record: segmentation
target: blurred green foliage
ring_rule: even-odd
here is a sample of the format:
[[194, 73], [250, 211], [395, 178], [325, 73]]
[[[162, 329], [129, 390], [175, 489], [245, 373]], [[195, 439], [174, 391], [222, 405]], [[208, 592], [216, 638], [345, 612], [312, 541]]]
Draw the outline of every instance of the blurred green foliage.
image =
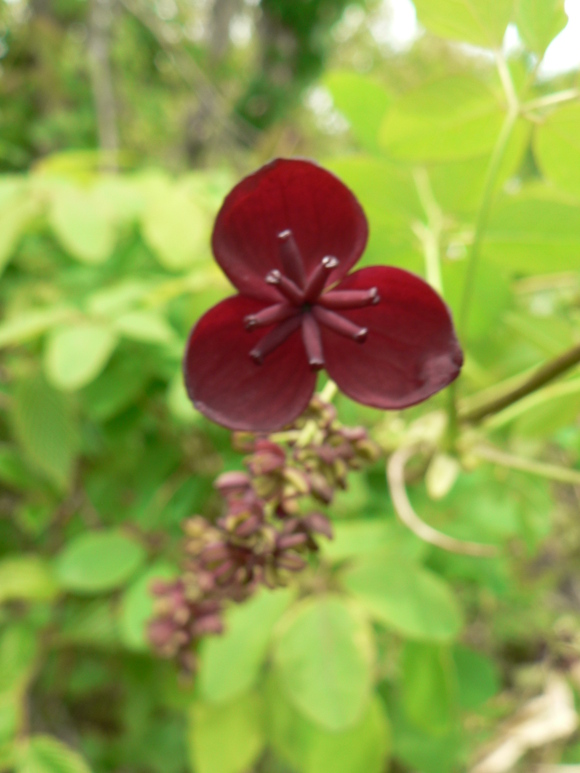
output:
[[[539, 58], [566, 21], [561, 3], [547, 0], [416, 1], [417, 13], [429, 33], [403, 54], [369, 43], [375, 4], [303, 0], [204, 4], [205, 35], [195, 32], [195, 10], [184, 3], [114, 4], [108, 54], [115, 78], [119, 148], [104, 143], [97, 84], [88, 78], [96, 2], [30, 2], [1, 5], [3, 58], [0, 79], [0, 304], [0, 769], [20, 773], [245, 773], [464, 772], [488, 741], [502, 737], [502, 721], [546, 686], [546, 673], [565, 675], [578, 690], [578, 487], [580, 483], [579, 379], [572, 371], [477, 423], [461, 419], [519, 384], [534, 368], [577, 346], [580, 333], [580, 110], [577, 71], [551, 82], [536, 79]], [[188, 682], [149, 652], [144, 628], [152, 612], [150, 581], [179, 573], [182, 520], [195, 512], [213, 519], [220, 511], [211, 483], [219, 472], [241, 467], [228, 432], [209, 423], [189, 405], [181, 379], [181, 358], [187, 334], [199, 315], [232, 290], [212, 261], [208, 243], [213, 218], [232, 183], [272, 153], [312, 154], [356, 192], [370, 220], [371, 236], [362, 264], [390, 263], [420, 273], [440, 290], [456, 316], [467, 359], [456, 389], [399, 415], [364, 409], [339, 396], [337, 406], [343, 422], [366, 424], [387, 455], [416, 442], [437, 447], [429, 461], [410, 464], [409, 496], [422, 519], [448, 536], [497, 546], [496, 557], [474, 557], [445, 551], [419, 539], [397, 520], [381, 464], [355, 476], [331, 509], [336, 535], [296, 584], [229, 609], [227, 634], [203, 642], [199, 677]], [[455, 41], [496, 49], [510, 20], [516, 22], [525, 47], [509, 59], [461, 51]], [[579, 762], [578, 742], [572, 735], [522, 761]], [[228, 32], [241, 15], [256, 24], [247, 46], [230, 46]], [[308, 109], [300, 98], [315, 78], [322, 108]], [[482, 442], [493, 451], [491, 460], [477, 455]]]

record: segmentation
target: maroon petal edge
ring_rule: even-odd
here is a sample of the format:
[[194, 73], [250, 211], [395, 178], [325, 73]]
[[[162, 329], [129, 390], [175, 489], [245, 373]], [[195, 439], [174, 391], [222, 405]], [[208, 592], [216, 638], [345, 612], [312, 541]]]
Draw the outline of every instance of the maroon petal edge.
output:
[[328, 328], [321, 328], [327, 372], [343, 392], [357, 402], [377, 408], [391, 410], [405, 408], [425, 400], [451, 383], [459, 374], [463, 361], [463, 355], [457, 339], [448, 307], [432, 288], [420, 278], [402, 269], [381, 266], [362, 269], [352, 274], [342, 281], [337, 290], [377, 288], [381, 300], [377, 305], [341, 311], [342, 315], [357, 325], [368, 328], [368, 336], [362, 344], [339, 335]]
[[217, 216], [212, 237], [212, 247], [216, 260], [235, 287], [243, 294], [265, 300], [278, 298], [277, 292], [263, 281], [266, 274], [273, 269], [281, 269], [280, 248], [277, 235], [284, 230], [291, 230], [304, 260], [307, 276], [319, 264], [323, 257], [331, 255], [339, 259], [339, 264], [329, 277], [328, 285], [343, 278], [360, 257], [365, 248], [368, 236], [368, 226], [363, 210], [354, 195], [337, 177], [310, 161], [299, 159], [276, 159], [238, 183], [227, 196]]
[[186, 349], [184, 364], [185, 381], [188, 394], [197, 409], [213, 421], [230, 429], [265, 432], [275, 431], [292, 421], [306, 409], [315, 387], [316, 375], [308, 366], [299, 329], [259, 365], [250, 357], [249, 352], [272, 327], [266, 327], [251, 331], [244, 330], [243, 320], [245, 316], [256, 313], [265, 306], [259, 301], [241, 296], [234, 296], [223, 301], [208, 311], [198, 322], [192, 331]]

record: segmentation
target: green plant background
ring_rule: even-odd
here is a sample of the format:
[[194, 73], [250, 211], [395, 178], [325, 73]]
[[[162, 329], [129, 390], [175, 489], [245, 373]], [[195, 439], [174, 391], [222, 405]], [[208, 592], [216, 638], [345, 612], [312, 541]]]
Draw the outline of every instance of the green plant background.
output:
[[[580, 129], [579, 72], [544, 81], [536, 73], [546, 47], [567, 21], [559, 0], [416, 0], [417, 16], [428, 32], [404, 53], [388, 49], [371, 35], [379, 4], [304, 0], [216, 3], [215, 16], [184, 3], [113, 4], [108, 53], [117, 100], [118, 153], [99, 127], [98, 77], [91, 80], [85, 47], [99, 2], [20, 2], [1, 5], [2, 72], [0, 76], [0, 270], [0, 770], [21, 773], [385, 773], [454, 773], [468, 770], [485, 745], [502, 736], [504, 723], [555, 674], [578, 690], [578, 581], [580, 462], [580, 379], [574, 370], [477, 424], [453, 420], [509, 389], [534, 369], [577, 345], [580, 337]], [[385, 414], [336, 398], [342, 421], [365, 424], [387, 455], [408, 443], [431, 441], [439, 447], [427, 469], [417, 466], [408, 493], [422, 519], [450, 536], [498, 546], [497, 557], [476, 558], [445, 551], [419, 540], [396, 518], [381, 462], [353, 478], [330, 510], [337, 535], [294, 586], [261, 594], [227, 613], [228, 633], [202, 642], [199, 677], [189, 682], [148, 650], [144, 628], [152, 610], [149, 582], [179, 572], [182, 520], [195, 512], [215, 518], [220, 504], [211, 484], [218, 473], [242, 466], [227, 431], [210, 423], [190, 406], [181, 381], [181, 358], [188, 331], [202, 313], [232, 290], [213, 262], [208, 243], [213, 217], [234, 182], [275, 155], [312, 156], [353, 188], [368, 214], [371, 236], [362, 265], [391, 264], [422, 274], [441, 292], [454, 313], [467, 358], [457, 387], [405, 412]], [[527, 755], [511, 769], [525, 771], [538, 762], [580, 764], [580, 740], [572, 734]], [[218, 11], [231, 23], [255, 19], [246, 43], [219, 42]], [[506, 60], [499, 48], [509, 21], [517, 25], [523, 47]], [[477, 455], [484, 441], [493, 458]]]

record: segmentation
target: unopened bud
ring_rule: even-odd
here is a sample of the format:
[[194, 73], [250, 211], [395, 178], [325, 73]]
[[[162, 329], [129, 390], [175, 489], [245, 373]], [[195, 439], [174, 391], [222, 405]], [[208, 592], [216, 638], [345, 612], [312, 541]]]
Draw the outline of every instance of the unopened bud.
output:
[[283, 474], [286, 481], [296, 494], [305, 495], [310, 492], [310, 485], [309, 478], [301, 471], [293, 467], [286, 467]]
[[276, 548], [282, 551], [289, 549], [294, 548], [298, 546], [303, 545], [309, 540], [306, 534], [301, 533], [295, 534], [283, 535], [278, 538]]
[[251, 486], [250, 480], [248, 476], [245, 472], [237, 471], [232, 471], [221, 474], [214, 482], [214, 487], [225, 497], [237, 494], [242, 494], [248, 490]]
[[328, 517], [317, 511], [315, 511], [310, 513], [303, 519], [304, 523], [309, 531], [315, 533], [323, 535], [329, 539], [333, 539], [333, 530], [332, 525]]

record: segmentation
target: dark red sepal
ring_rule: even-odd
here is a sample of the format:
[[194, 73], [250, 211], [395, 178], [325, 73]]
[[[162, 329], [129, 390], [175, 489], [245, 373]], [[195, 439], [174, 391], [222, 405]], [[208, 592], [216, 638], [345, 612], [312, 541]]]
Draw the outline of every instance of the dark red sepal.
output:
[[421, 402], [453, 381], [459, 373], [463, 358], [454, 330], [448, 307], [426, 282], [413, 274], [394, 267], [379, 266], [359, 270], [344, 279], [336, 289], [340, 290], [377, 288], [380, 299], [379, 304], [341, 311], [342, 316], [368, 331], [366, 339], [362, 344], [338, 334], [327, 327], [321, 327], [326, 370], [344, 394], [361, 403], [383, 409], [400, 409]]
[[190, 398], [198, 410], [215, 422], [231, 429], [258, 432], [274, 431], [291, 422], [305, 410], [314, 390], [316, 378], [307, 361], [299, 329], [258, 365], [248, 354], [271, 328], [265, 327], [247, 331], [244, 326], [244, 318], [263, 309], [265, 305], [259, 301], [242, 296], [234, 296], [223, 301], [211, 309], [198, 321], [191, 334], [187, 345], [184, 362], [185, 383]]
[[213, 252], [217, 261], [235, 287], [243, 294], [272, 302], [280, 298], [278, 292], [264, 281], [266, 275], [274, 269], [284, 272], [279, 234], [290, 230], [304, 262], [305, 275], [309, 276], [325, 256], [334, 256], [340, 263], [329, 275], [328, 286], [344, 277], [362, 254], [368, 237], [368, 226], [363, 210], [353, 194], [337, 177], [310, 161], [294, 159], [276, 159], [237, 184], [226, 198], [217, 216], [212, 237]]

